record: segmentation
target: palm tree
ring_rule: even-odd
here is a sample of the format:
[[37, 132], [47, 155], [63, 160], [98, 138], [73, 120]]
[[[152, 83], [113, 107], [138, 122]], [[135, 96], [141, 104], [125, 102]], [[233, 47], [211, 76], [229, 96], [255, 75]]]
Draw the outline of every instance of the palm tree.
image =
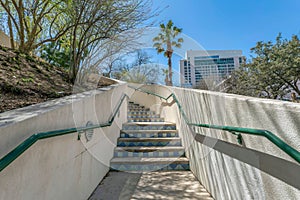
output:
[[168, 71], [170, 70], [166, 69], [162, 69], [163, 74], [165, 77], [165, 84], [168, 85], [169, 85], [169, 76], [168, 78], [169, 72]]
[[182, 31], [182, 29], [175, 26], [171, 19], [166, 25], [164, 24], [160, 24], [160, 32], [157, 36], [153, 38], [153, 42], [155, 42], [153, 45], [156, 49], [158, 53], [164, 53], [164, 56], [168, 58], [168, 72], [169, 74], [167, 79], [166, 77], [166, 85], [172, 86], [173, 85], [172, 80], [172, 60], [171, 60], [173, 52], [173, 48], [172, 47], [180, 48], [184, 38], [180, 38], [176, 39], [176, 38]]

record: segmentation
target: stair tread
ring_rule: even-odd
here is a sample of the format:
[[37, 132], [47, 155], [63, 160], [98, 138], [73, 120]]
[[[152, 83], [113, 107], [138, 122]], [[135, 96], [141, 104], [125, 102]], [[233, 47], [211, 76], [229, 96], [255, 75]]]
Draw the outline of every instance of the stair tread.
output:
[[159, 114], [151, 113], [141, 113], [143, 114], [139, 113], [141, 114], [136, 114], [128, 113], [128, 115], [126, 116], [131, 117], [138, 117], [136, 116], [143, 117], [151, 117], [155, 116], [156, 117], [160, 117], [160, 115]]
[[137, 111], [130, 111], [130, 109], [126, 112], [148, 112], [155, 113], [155, 112], [151, 110], [147, 110]]
[[157, 117], [147, 117], [144, 118], [140, 117], [142, 118], [135, 117], [137, 118], [128, 117], [128, 119], [163, 119], [165, 118]]
[[142, 118], [141, 119], [137, 118], [133, 119], [135, 118], [130, 118], [132, 119], [128, 119], [128, 122], [162, 122], [165, 120], [157, 118], [152, 119]]
[[154, 138], [150, 137], [152, 138], [118, 138], [119, 141], [165, 141], [176, 140], [180, 140], [180, 137], [168, 137]]
[[121, 130], [121, 133], [170, 133], [168, 132], [175, 133], [173, 132], [177, 133], [179, 131], [177, 130]]
[[128, 122], [123, 124], [124, 125], [131, 125], [144, 126], [148, 126], [152, 125], [150, 126], [157, 125], [170, 125], [174, 126], [177, 124], [170, 122]]
[[181, 162], [179, 163], [185, 162], [189, 162], [188, 158], [184, 157], [116, 157], [111, 160], [111, 163], [141, 163], [145, 164], [154, 163], [172, 163]]
[[117, 147], [116, 146], [115, 151], [135, 151], [133, 150], [138, 151], [169, 151], [184, 150], [184, 147], [182, 146], [168, 146], [158, 147], [154, 146], [150, 147], [140, 146], [136, 146], [138, 147]]

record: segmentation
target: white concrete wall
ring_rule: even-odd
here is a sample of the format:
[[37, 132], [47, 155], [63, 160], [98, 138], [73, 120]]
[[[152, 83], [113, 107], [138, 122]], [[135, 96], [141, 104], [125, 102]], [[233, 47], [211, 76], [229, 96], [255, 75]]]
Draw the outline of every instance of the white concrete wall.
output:
[[[137, 102], [148, 106], [152, 104], [160, 108], [159, 110], [166, 119], [177, 123], [177, 128], [183, 140], [187, 155], [189, 158], [192, 171], [198, 179], [212, 195], [216, 200], [241, 199], [265, 199], [269, 200], [278, 199], [300, 199], [299, 183], [300, 177], [300, 166], [292, 159], [272, 143], [263, 137], [243, 135], [244, 146], [239, 146], [235, 137], [229, 133], [208, 129], [189, 127], [179, 114], [176, 104], [170, 104], [162, 103], [158, 98], [150, 99], [148, 95], [137, 92], [131, 97]], [[206, 91], [158, 86], [145, 86], [144, 89], [155, 91], [165, 97], [174, 92], [182, 105], [188, 117], [192, 122], [253, 128], [269, 130], [282, 139], [288, 144], [298, 150], [300, 149], [300, 104], [235, 95]], [[195, 140], [195, 132], [203, 135], [205, 145]], [[274, 177], [281, 177], [281, 180]]]
[[[113, 150], [116, 144], [121, 126], [127, 119], [127, 101], [125, 100], [112, 126], [100, 129], [95, 129], [93, 139], [87, 143], [83, 134], [81, 138], [81, 141], [77, 140], [77, 133], [61, 136], [40, 140], [32, 146], [0, 173], [0, 199], [3, 200], [11, 199], [18, 200], [46, 199], [51, 200], [55, 199], [86, 200], [109, 170], [109, 164], [110, 160], [113, 156]], [[67, 97], [3, 113], [0, 114], [0, 157], [2, 157], [27, 138], [34, 133], [67, 128], [85, 126], [87, 121], [91, 121], [95, 124], [103, 123], [107, 121], [120, 99], [127, 86], [126, 84], [117, 84], [109, 87]]]

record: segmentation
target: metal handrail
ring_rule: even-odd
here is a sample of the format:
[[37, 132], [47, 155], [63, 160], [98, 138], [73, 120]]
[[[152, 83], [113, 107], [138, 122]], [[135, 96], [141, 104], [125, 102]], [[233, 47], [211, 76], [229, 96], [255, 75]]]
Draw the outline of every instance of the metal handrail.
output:
[[262, 136], [266, 138], [274, 144], [291, 157], [300, 164], [300, 152], [290, 146], [278, 137], [271, 132], [267, 130], [256, 129], [250, 128], [246, 128], [230, 126], [225, 126], [208, 124], [192, 123], [187, 117], [178, 99], [174, 93], [171, 93], [168, 97], [164, 97], [156, 93], [131, 86], [127, 86], [135, 90], [151, 95], [155, 96], [166, 101], [172, 97], [173, 99], [176, 103], [181, 114], [188, 125], [193, 126], [204, 128], [208, 128], [213, 129], [227, 131], [231, 133], [232, 134], [236, 135], [239, 143], [242, 144], [242, 137], [241, 133], [251, 135]]
[[116, 108], [112, 114], [109, 118], [107, 122], [100, 124], [92, 125], [85, 127], [76, 127], [65, 129], [37, 133], [32, 135], [16, 147], [6, 155], [0, 159], [0, 172], [4, 169], [30, 147], [36, 142], [41, 139], [49, 138], [73, 133], [78, 132], [78, 140], [80, 137], [80, 132], [81, 132], [93, 129], [106, 127], [111, 126], [116, 116], [116, 115], [120, 108], [125, 98], [129, 96], [125, 95], [127, 94], [123, 94]]

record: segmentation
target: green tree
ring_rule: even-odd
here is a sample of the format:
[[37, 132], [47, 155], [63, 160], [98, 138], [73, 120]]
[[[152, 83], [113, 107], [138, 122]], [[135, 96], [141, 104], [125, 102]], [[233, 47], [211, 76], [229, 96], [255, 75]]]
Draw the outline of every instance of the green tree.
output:
[[172, 63], [173, 47], [180, 48], [182, 43], [183, 43], [183, 38], [177, 38], [177, 37], [182, 31], [182, 29], [175, 26], [171, 19], [166, 25], [164, 24], [160, 24], [160, 32], [157, 36], [153, 38], [153, 42], [155, 42], [152, 47], [156, 48], [158, 54], [159, 53], [164, 53], [164, 56], [168, 58], [168, 72], [169, 72], [168, 76], [166, 80], [166, 85], [172, 86], [173, 85], [172, 76]]
[[68, 40], [62, 38], [62, 39], [59, 40], [55, 42], [51, 42], [41, 46], [41, 52], [40, 56], [49, 63], [54, 65], [57, 66], [61, 67], [65, 69], [69, 69], [71, 63], [70, 62], [70, 58], [71, 54], [69, 45]]
[[272, 42], [258, 42], [255, 47], [250, 50], [257, 55], [253, 58], [251, 62], [244, 65], [238, 70], [232, 74], [227, 91], [234, 93], [251, 96], [255, 96], [268, 98], [279, 99], [283, 97], [290, 92], [294, 92], [300, 95], [300, 43], [299, 39], [295, 34], [290, 40], [282, 39], [281, 34], [279, 34], [274, 45]]
[[7, 22], [8, 23], [10, 36], [18, 42], [18, 47], [20, 51], [25, 53], [29, 53], [35, 50], [42, 45], [48, 42], [56, 41], [70, 29], [68, 18], [65, 13], [65, 10], [68, 6], [70, 2], [69, 0], [45, 0], [41, 1], [39, 0], [35, 1], [25, 0], [0, 0], [0, 4], [5, 11], [8, 17]]

